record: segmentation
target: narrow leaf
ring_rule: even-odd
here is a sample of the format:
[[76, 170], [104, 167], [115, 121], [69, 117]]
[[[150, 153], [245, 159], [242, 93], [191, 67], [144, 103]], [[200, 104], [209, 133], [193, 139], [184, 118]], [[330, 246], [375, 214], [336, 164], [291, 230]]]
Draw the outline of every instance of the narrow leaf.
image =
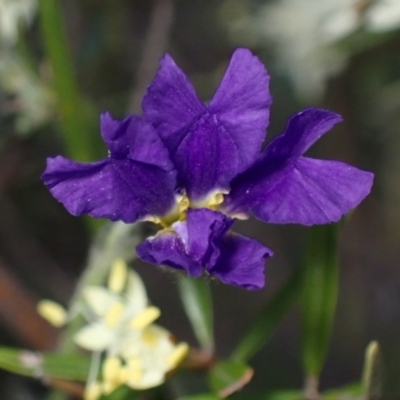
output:
[[212, 299], [211, 292], [208, 282], [203, 279], [195, 279], [185, 276], [181, 276], [179, 282], [179, 290], [182, 304], [192, 326], [194, 332], [203, 350], [212, 353], [214, 348], [213, 327]]
[[299, 267], [278, 292], [267, 304], [237, 345], [231, 356], [231, 358], [237, 361], [246, 362], [261, 348], [266, 344], [277, 327], [299, 297], [301, 292], [301, 275], [302, 271]]
[[35, 378], [45, 376], [45, 377], [62, 379], [67, 380], [86, 381], [88, 374], [90, 363], [90, 359], [84, 356], [76, 355], [42, 353], [4, 347], [0, 347], [0, 368], [18, 374]]
[[302, 358], [304, 371], [310, 377], [318, 378], [325, 360], [330, 338], [336, 306], [338, 286], [337, 237], [337, 225], [314, 226], [310, 228], [305, 260], [303, 268], [302, 301]]
[[81, 98], [76, 84], [74, 71], [71, 59], [68, 53], [67, 35], [66, 34], [59, 0], [48, 1], [46, 0], [39, 0], [39, 18], [45, 50], [51, 66], [54, 78], [54, 85], [58, 98], [57, 106], [60, 117], [60, 126], [63, 139], [70, 157], [80, 161], [94, 160], [96, 146], [100, 141], [94, 142], [89, 134], [94, 133], [98, 121], [92, 118], [93, 110], [89, 107], [88, 103]]
[[375, 341], [372, 341], [368, 346], [365, 353], [365, 360], [362, 380], [363, 382], [365, 397], [366, 400], [378, 400], [382, 399], [383, 385], [383, 363], [381, 353], [379, 348], [379, 344]]
[[209, 372], [208, 378], [210, 387], [215, 394], [222, 398], [224, 398], [239, 390], [249, 382], [253, 375], [253, 370], [245, 364], [230, 360], [226, 360], [215, 364]]
[[178, 400], [219, 400], [221, 399], [217, 396], [212, 394], [200, 394], [196, 395], [180, 397]]

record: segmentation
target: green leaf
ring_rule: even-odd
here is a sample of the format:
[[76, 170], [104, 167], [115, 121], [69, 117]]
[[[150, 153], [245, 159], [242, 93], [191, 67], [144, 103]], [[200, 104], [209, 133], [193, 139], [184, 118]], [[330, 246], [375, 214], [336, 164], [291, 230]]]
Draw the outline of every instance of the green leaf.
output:
[[43, 375], [48, 377], [69, 380], [82, 381], [86, 381], [88, 374], [90, 365], [90, 361], [89, 357], [72, 354], [63, 354], [41, 353], [4, 347], [0, 347], [0, 368], [21, 375], [33, 377], [40, 377]]
[[91, 134], [97, 131], [97, 118], [93, 114], [94, 112], [89, 104], [81, 98], [76, 84], [73, 66], [68, 51], [68, 44], [59, 0], [39, 0], [39, 18], [45, 50], [51, 66], [54, 78], [54, 85], [58, 98], [57, 105], [60, 118], [60, 123], [61, 131], [69, 156], [79, 161], [86, 161], [93, 160], [96, 155], [96, 145], [100, 144], [100, 140], [95, 141]]
[[141, 392], [136, 391], [124, 385], [122, 385], [115, 390], [110, 394], [106, 396], [102, 395], [99, 400], [134, 400], [139, 398]]
[[321, 371], [326, 355], [328, 347], [333, 323], [337, 299], [338, 283], [337, 236], [337, 225], [332, 225], [315, 226], [310, 228], [303, 271], [302, 304], [302, 355], [303, 367], [307, 375], [317, 378]]
[[180, 397], [178, 400], [220, 400], [220, 398], [219, 397], [212, 394], [200, 394], [196, 395]]
[[283, 391], [279, 391], [270, 393], [269, 395], [265, 397], [265, 400], [303, 400], [303, 395], [299, 391], [291, 390], [287, 390]]
[[270, 300], [240, 341], [233, 352], [231, 358], [237, 361], [244, 362], [248, 361], [256, 352], [266, 344], [275, 330], [279, 325], [282, 320], [300, 296], [301, 290], [301, 275], [302, 271], [299, 267], [274, 297]]
[[181, 276], [179, 280], [179, 290], [182, 304], [192, 326], [194, 332], [200, 344], [205, 351], [212, 353], [214, 349], [213, 324], [212, 299], [211, 292], [208, 282], [202, 278], [195, 279], [185, 276]]
[[253, 370], [247, 365], [231, 360], [227, 360], [219, 362], [213, 366], [208, 375], [209, 384], [212, 391], [220, 397], [224, 398], [239, 390], [249, 382], [253, 375]]
[[360, 383], [353, 383], [337, 389], [332, 389], [324, 392], [322, 396], [323, 400], [357, 400], [364, 399], [362, 391], [362, 387]]

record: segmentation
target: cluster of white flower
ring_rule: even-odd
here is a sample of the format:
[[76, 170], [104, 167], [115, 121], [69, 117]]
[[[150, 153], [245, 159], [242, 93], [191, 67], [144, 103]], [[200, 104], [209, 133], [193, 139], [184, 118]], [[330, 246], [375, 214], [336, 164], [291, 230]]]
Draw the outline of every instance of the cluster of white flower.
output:
[[[99, 286], [91, 286], [84, 288], [83, 293], [84, 301], [68, 313], [59, 305], [46, 300], [39, 303], [38, 310], [41, 315], [55, 326], [63, 325], [80, 313], [89, 322], [75, 334], [74, 339], [75, 343], [82, 348], [93, 352], [92, 369], [89, 376], [85, 393], [85, 400], [95, 400], [103, 394], [109, 394], [119, 386], [124, 384], [134, 389], [141, 390], [157, 386], [164, 382], [166, 373], [178, 366], [188, 352], [188, 345], [184, 343], [175, 344], [172, 340], [170, 332], [152, 323], [160, 316], [160, 310], [153, 306], [149, 305], [144, 285], [139, 276], [133, 271], [128, 271], [126, 264], [121, 260], [117, 260], [113, 263], [107, 287]], [[100, 357], [103, 357], [101, 376], [103, 380], [98, 380]]]
[[37, 0], [0, 0], [0, 41], [9, 45], [13, 45], [17, 41], [19, 27], [21, 23], [28, 24], [31, 22], [36, 11], [37, 5]]
[[37, 8], [37, 0], [0, 0], [0, 85], [2, 89], [11, 99], [6, 103], [5, 112], [15, 113], [16, 117], [16, 131], [23, 134], [27, 133], [47, 123], [53, 116], [55, 97], [52, 90], [39, 73], [33, 70], [28, 61], [22, 57], [15, 45], [21, 32], [21, 28], [29, 26], [35, 16]]
[[54, 111], [51, 105], [55, 103], [55, 98], [53, 90], [48, 86], [27, 66], [25, 61], [14, 51], [3, 49], [0, 53], [0, 85], [5, 92], [11, 96], [8, 106], [8, 111], [16, 113], [16, 131], [22, 134], [27, 133], [33, 129], [41, 126], [52, 118]]
[[[327, 80], [342, 70], [348, 58], [348, 54], [334, 46], [337, 42], [362, 27], [370, 32], [382, 32], [396, 29], [400, 27], [400, 0], [280, 0], [271, 2], [261, 6], [247, 25], [247, 32], [252, 38], [255, 34], [265, 44], [271, 44], [274, 48], [280, 67], [292, 80], [299, 94], [308, 97], [319, 97], [323, 92]], [[232, 26], [238, 26], [237, 18], [230, 21]], [[248, 20], [248, 15], [239, 18]], [[245, 31], [241, 24], [241, 32]]]

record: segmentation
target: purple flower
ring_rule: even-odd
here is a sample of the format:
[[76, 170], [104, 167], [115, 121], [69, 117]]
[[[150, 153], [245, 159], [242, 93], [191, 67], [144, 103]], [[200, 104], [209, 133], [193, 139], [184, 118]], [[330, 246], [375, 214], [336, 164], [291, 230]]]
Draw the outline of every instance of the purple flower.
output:
[[247, 217], [251, 214], [266, 222], [284, 223], [321, 224], [339, 220], [341, 216], [357, 205], [370, 192], [373, 175], [339, 162], [318, 160], [303, 157], [303, 153], [320, 137], [342, 118], [327, 110], [310, 108], [292, 116], [283, 134], [271, 141], [260, 154], [268, 121], [271, 99], [268, 89], [269, 78], [265, 69], [258, 59], [245, 49], [238, 49], [234, 53], [219, 88], [207, 106], [199, 101], [191, 84], [169, 55], [162, 57], [157, 75], [149, 87], [142, 103], [144, 118], [132, 116], [122, 121], [114, 121], [107, 113], [101, 116], [101, 129], [103, 138], [109, 150], [109, 157], [96, 163], [82, 164], [59, 157], [49, 160], [42, 178], [52, 193], [74, 216], [86, 213], [93, 216], [128, 222], [145, 219], [160, 223], [163, 227], [156, 236], [147, 239], [137, 247], [137, 254], [141, 259], [157, 265], [163, 264], [197, 277], [204, 271], [226, 283], [250, 289], [258, 289], [264, 285], [264, 260], [272, 255], [271, 251], [255, 240], [230, 232], [234, 217]]

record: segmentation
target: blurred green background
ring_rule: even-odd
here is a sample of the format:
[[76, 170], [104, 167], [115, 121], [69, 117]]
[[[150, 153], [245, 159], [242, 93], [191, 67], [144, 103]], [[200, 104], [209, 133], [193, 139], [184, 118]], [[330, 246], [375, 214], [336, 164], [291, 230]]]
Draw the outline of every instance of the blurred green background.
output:
[[[365, 347], [372, 339], [380, 341], [386, 366], [388, 392], [391, 399], [400, 398], [400, 265], [400, 1], [340, 0], [121, 0], [117, 1], [95, 0], [0, 0], [0, 344], [41, 350], [55, 348], [58, 334], [35, 314], [35, 303], [43, 297], [66, 304], [83, 267], [94, 226], [83, 218], [72, 217], [49, 193], [40, 180], [46, 157], [60, 154], [82, 160], [96, 160], [105, 154], [98, 130], [98, 114], [107, 109], [116, 119], [140, 110], [140, 99], [157, 70], [159, 57], [167, 50], [194, 84], [200, 98], [206, 102], [213, 95], [233, 50], [240, 46], [248, 47], [264, 62], [271, 77], [270, 86], [273, 102], [267, 140], [281, 132], [290, 114], [310, 105], [328, 108], [343, 115], [344, 121], [312, 148], [310, 153], [320, 158], [337, 159], [374, 172], [376, 176], [372, 194], [353, 213], [340, 235], [340, 291], [332, 341], [321, 381], [322, 388], [332, 388], [359, 380]], [[307, 229], [299, 226], [267, 226], [254, 219], [236, 223], [236, 230], [257, 238], [276, 253], [266, 266], [267, 285], [260, 292], [250, 292], [213, 283], [217, 350], [219, 357], [228, 355], [248, 324], [301, 260]], [[295, 308], [283, 322], [268, 344], [251, 362], [256, 372], [248, 390], [302, 387], [299, 311]], [[147, 286], [150, 299], [162, 309], [161, 323], [181, 340], [196, 343], [178, 300], [175, 277], [152, 266], [138, 263], [137, 268]], [[0, 397], [6, 399], [42, 399], [46, 390], [35, 382], [1, 372]]]

